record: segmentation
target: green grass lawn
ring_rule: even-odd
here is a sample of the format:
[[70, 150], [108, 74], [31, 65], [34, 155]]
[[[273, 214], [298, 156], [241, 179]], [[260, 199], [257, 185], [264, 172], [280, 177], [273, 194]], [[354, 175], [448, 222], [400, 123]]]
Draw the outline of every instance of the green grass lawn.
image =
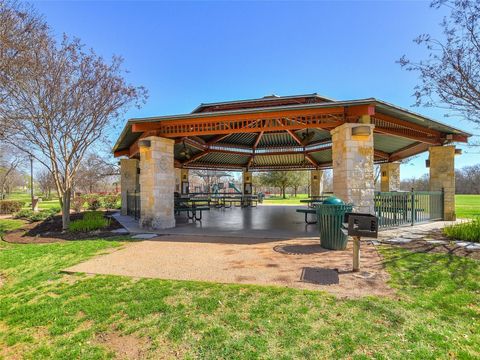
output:
[[24, 223], [25, 222], [21, 220], [7, 219], [0, 219], [0, 237], [4, 232], [14, 230], [21, 227]]
[[[25, 204], [24, 208], [26, 209], [30, 208], [31, 200], [31, 196], [29, 192], [14, 192], [6, 199], [11, 200], [17, 200], [25, 202]], [[50, 200], [43, 200], [38, 204], [39, 209], [50, 209], [55, 207], [59, 209], [60, 205], [58, 200], [59, 199], [55, 197]], [[35, 194], [36, 197], [39, 194]]]
[[[456, 209], [457, 217], [462, 218], [467, 218], [480, 217], [480, 195], [456, 195]], [[268, 198], [264, 200], [264, 204], [275, 204], [280, 205], [284, 204], [293, 205], [300, 205], [305, 206], [306, 204], [300, 202], [300, 200], [308, 198], [307, 194], [298, 194], [298, 197], [288, 196], [287, 195], [287, 199], [284, 199], [280, 196], [273, 196]]]
[[131, 334], [148, 344], [147, 358], [225, 359], [340, 359], [434, 359], [445, 358], [472, 359], [480, 357], [480, 265], [478, 261], [441, 254], [415, 254], [399, 250], [383, 250], [392, 285], [398, 292], [398, 299], [374, 297], [352, 300], [336, 298], [325, 293], [282, 288], [149, 279], [134, 279], [116, 276], [63, 275], [60, 270], [113, 247], [122, 246], [120, 241], [91, 240], [39, 245], [14, 245], [0, 242], [0, 271], [4, 283], [0, 290], [0, 355], [31, 359], [96, 359], [113, 358], [114, 354], [96, 340], [101, 333]]
[[456, 209], [457, 217], [462, 218], [469, 218], [480, 217], [480, 195], [456, 195]]
[[284, 200], [282, 196], [268, 196], [270, 197], [264, 199], [263, 203], [266, 204], [275, 205], [283, 205], [287, 204], [292, 205], [307, 205], [301, 203], [300, 200], [305, 199], [309, 199], [308, 194], [297, 194], [297, 197], [288, 195], [287, 196], [286, 200], [285, 198]]

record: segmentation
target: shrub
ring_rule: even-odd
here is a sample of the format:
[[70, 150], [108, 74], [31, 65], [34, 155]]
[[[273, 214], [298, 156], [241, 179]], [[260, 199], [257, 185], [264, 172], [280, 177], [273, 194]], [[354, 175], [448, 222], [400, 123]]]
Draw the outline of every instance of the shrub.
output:
[[474, 242], [480, 242], [480, 218], [476, 218], [471, 221], [453, 225], [445, 227], [443, 230], [444, 234], [448, 236], [449, 238], [467, 241]]
[[71, 203], [71, 207], [76, 213], [81, 212], [81, 211], [84, 207], [86, 201], [84, 197], [80, 196], [78, 196], [72, 199], [74, 200]]
[[87, 204], [88, 210], [90, 210], [94, 211], [100, 208], [101, 206], [101, 201], [99, 196], [95, 195], [89, 195], [89, 196], [85, 198]]
[[0, 214], [12, 214], [17, 212], [21, 210], [25, 203], [20, 201], [12, 200], [0, 200]]
[[14, 218], [19, 218], [27, 220], [31, 222], [43, 221], [51, 218], [56, 215], [59, 211], [55, 208], [54, 208], [46, 210], [42, 210], [38, 212], [33, 212], [33, 211], [29, 209], [25, 209], [21, 210], [15, 214]]
[[69, 230], [73, 232], [85, 232], [97, 230], [110, 226], [110, 220], [103, 217], [103, 215], [101, 212], [93, 211], [92, 212], [88, 212], [84, 214], [83, 218], [78, 220], [72, 221], [69, 226]]
[[29, 209], [23, 209], [15, 213], [14, 217], [17, 218], [24, 218], [26, 219], [33, 214], [33, 211]]
[[105, 209], [114, 209], [118, 207], [118, 204], [120, 200], [120, 196], [118, 195], [106, 195], [103, 199], [103, 205]]

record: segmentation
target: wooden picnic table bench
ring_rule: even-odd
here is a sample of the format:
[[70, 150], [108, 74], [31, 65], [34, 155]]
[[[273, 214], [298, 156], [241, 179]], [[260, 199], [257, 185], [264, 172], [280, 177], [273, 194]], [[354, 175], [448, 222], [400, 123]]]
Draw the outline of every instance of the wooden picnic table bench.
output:
[[[300, 213], [304, 213], [305, 215], [305, 220], [306, 224], [317, 224], [316, 215], [316, 209], [306, 208], [308, 209], [302, 208], [300, 209], [296, 209], [296, 212]], [[315, 221], [309, 221], [308, 219], [308, 215], [310, 214], [314, 214], [315, 216]]]
[[197, 221], [201, 221], [202, 219], [202, 212], [205, 211], [209, 211], [211, 207], [205, 206], [179, 206], [174, 208], [175, 213], [179, 215], [182, 212], [186, 212], [189, 220]]

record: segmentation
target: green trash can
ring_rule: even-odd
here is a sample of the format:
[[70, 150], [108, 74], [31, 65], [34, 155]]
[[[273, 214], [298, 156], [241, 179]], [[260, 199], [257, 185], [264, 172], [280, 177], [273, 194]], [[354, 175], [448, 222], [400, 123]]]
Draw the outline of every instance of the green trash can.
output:
[[342, 250], [346, 248], [348, 240], [348, 236], [341, 231], [345, 213], [352, 211], [353, 206], [350, 204], [343, 204], [343, 202], [339, 204], [321, 204], [317, 205], [317, 215], [320, 232], [320, 242], [322, 247], [326, 249], [337, 250]]

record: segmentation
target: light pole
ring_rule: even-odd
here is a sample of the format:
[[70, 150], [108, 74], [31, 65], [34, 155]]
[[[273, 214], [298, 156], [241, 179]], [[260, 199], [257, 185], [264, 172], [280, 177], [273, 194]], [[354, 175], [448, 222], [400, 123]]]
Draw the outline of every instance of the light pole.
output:
[[30, 154], [29, 156], [30, 162], [30, 173], [31, 171], [30, 183], [31, 197], [31, 201], [32, 211], [36, 210], [35, 209], [34, 202], [33, 182], [33, 155]]

